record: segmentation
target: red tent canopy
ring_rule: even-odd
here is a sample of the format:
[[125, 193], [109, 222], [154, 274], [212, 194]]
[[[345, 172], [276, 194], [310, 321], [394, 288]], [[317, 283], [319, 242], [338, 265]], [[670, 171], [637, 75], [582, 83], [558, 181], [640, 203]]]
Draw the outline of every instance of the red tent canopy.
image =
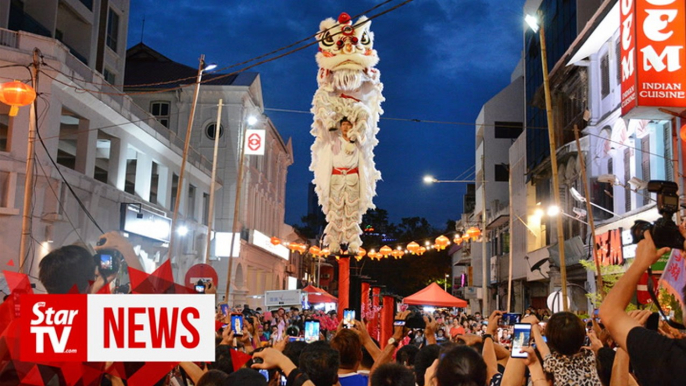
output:
[[431, 283], [430, 285], [414, 294], [404, 298], [402, 303], [413, 305], [426, 305], [442, 307], [460, 307], [462, 308], [467, 307], [468, 303], [464, 300], [460, 299], [449, 294], [435, 283]]
[[301, 290], [308, 293], [308, 303], [337, 303], [338, 299], [324, 290], [316, 287], [312, 285], [309, 285]]

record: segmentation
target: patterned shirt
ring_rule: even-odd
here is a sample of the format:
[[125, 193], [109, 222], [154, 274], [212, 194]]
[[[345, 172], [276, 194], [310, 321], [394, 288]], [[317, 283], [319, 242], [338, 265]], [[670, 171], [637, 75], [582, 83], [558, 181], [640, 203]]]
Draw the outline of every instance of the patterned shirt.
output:
[[595, 355], [591, 350], [583, 349], [578, 353], [571, 356], [564, 355], [554, 352], [545, 356], [543, 363], [543, 370], [548, 373], [552, 373], [554, 377], [554, 386], [561, 386], [575, 385], [584, 386], [602, 386], [597, 373]]

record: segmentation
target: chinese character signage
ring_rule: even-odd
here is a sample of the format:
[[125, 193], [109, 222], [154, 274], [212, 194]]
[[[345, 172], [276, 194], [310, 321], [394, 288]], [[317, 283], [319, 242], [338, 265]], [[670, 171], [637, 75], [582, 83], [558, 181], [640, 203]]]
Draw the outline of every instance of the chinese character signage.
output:
[[597, 247], [597, 254], [596, 258], [598, 258], [601, 266], [616, 265], [622, 265], [624, 261], [622, 241], [622, 228], [614, 229], [599, 235], [596, 235], [595, 240]]
[[682, 0], [620, 0], [621, 90], [622, 115], [641, 111], [633, 109], [643, 107], [652, 108], [665, 107], [686, 108], [686, 69], [684, 65], [686, 37], [686, 3]]

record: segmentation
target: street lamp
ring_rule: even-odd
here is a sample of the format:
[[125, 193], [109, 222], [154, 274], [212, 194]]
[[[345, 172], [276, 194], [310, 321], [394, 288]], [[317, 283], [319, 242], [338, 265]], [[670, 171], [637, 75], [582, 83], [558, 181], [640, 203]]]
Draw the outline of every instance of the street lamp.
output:
[[427, 184], [438, 183], [472, 183], [476, 181], [472, 180], [439, 180], [432, 176], [428, 175], [427, 175], [423, 177], [423, 182]]
[[618, 217], [619, 215], [601, 206], [589, 201], [582, 195], [573, 187], [570, 187], [570, 192], [573, 198], [577, 201], [583, 203], [588, 203], [592, 206], [599, 209], [604, 211], [614, 216], [614, 217]]
[[[539, 20], [535, 16], [527, 15], [525, 20], [535, 34], [538, 31], [540, 40], [543, 78], [544, 84], [545, 101], [547, 117], [551, 167], [552, 168], [553, 190], [555, 205], [560, 206], [560, 197], [557, 160], [556, 152], [557, 148], [556, 143], [553, 116], [551, 94], [550, 89], [544, 28], [543, 23], [539, 24]], [[567, 299], [567, 277], [566, 264], [564, 250], [564, 238], [562, 216], [557, 216], [557, 231], [558, 245], [560, 257], [560, 270], [562, 285], [562, 292], [563, 298]], [[564, 311], [568, 311], [568, 307], [565, 301], [564, 305]]]
[[175, 225], [177, 221], [179, 208], [182, 195], [185, 170], [190, 143], [194, 116], [198, 98], [199, 90], [203, 72], [215, 68], [216, 64], [205, 65], [204, 55], [201, 55], [199, 59], [199, 64], [196, 79], [194, 93], [190, 111], [185, 140], [184, 148], [178, 181], [177, 189], [174, 206], [171, 225], [171, 233], [169, 243], [168, 258], [173, 257]]
[[245, 131], [246, 129], [245, 124], [252, 126], [256, 124], [258, 120], [255, 116], [251, 115], [246, 118], [245, 115], [246, 108], [244, 105], [238, 135], [238, 142], [241, 146], [239, 151], [240, 157], [237, 172], [236, 190], [235, 197], [233, 221], [230, 252], [228, 260], [227, 281], [225, 296], [226, 301], [230, 303], [230, 291], [232, 271], [233, 261], [233, 252], [238, 232], [239, 234], [238, 223], [238, 219], [240, 212], [240, 198], [243, 179], [243, 174], [245, 153], [246, 139]]

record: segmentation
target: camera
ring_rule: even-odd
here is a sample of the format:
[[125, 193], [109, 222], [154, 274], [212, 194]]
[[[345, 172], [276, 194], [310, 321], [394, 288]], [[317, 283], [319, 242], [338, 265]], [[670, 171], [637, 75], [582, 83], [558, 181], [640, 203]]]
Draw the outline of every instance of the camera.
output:
[[205, 293], [206, 287], [205, 282], [201, 279], [199, 279], [194, 288], [197, 293]]
[[94, 261], [99, 270], [100, 274], [103, 278], [107, 278], [114, 273], [120, 272], [118, 271], [124, 259], [122, 254], [118, 250], [112, 249], [104, 249], [99, 251], [94, 256]]
[[647, 221], [641, 220], [637, 220], [631, 228], [632, 242], [637, 243], [644, 238], [644, 232], [649, 230], [654, 243], [657, 248], [668, 247], [678, 249], [683, 249], [685, 240], [679, 231], [678, 227], [672, 219], [673, 215], [679, 210], [679, 205], [678, 186], [675, 182], [669, 181], [652, 180], [648, 182], [647, 191], [656, 193], [658, 213], [663, 216], [652, 224]]

